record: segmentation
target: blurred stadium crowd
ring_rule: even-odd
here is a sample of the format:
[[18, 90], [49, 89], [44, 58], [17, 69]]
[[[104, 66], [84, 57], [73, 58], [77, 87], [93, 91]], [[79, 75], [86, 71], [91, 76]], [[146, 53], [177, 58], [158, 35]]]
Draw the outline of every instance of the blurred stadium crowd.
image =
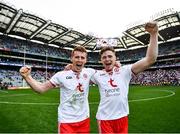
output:
[[[67, 50], [46, 45], [31, 42], [27, 40], [23, 40], [15, 38], [10, 37], [5, 35], [0, 35], [0, 84], [1, 88], [7, 88], [27, 86], [27, 84], [23, 82], [22, 78], [19, 73], [20, 66], [27, 65], [33, 67], [32, 76], [40, 81], [44, 81], [48, 79], [55, 73], [58, 71], [63, 70], [66, 65], [70, 62], [70, 58], [71, 50]], [[130, 84], [149, 85], [180, 85], [180, 39], [175, 41], [167, 42], [159, 44], [159, 54], [157, 62], [149, 69], [133, 77]], [[147, 46], [142, 48], [137, 49], [122, 51], [118, 51], [116, 54], [120, 61], [122, 65], [134, 63], [136, 61], [144, 57]], [[88, 52], [88, 62], [85, 67], [91, 67], [97, 69], [101, 69], [102, 67], [101, 63], [99, 63], [99, 52]]]

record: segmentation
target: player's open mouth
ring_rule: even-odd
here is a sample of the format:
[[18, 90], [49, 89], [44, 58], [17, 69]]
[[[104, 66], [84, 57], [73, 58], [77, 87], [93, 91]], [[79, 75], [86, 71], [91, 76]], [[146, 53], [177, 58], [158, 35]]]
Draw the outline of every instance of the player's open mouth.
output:
[[110, 63], [105, 63], [106, 66], [110, 66], [112, 64]]
[[82, 64], [76, 64], [77, 67], [82, 67]]

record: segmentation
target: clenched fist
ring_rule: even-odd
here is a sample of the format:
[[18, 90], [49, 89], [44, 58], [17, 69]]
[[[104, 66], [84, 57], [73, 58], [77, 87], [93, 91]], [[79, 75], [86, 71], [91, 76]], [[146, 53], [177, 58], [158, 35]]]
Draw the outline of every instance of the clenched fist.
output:
[[158, 26], [157, 22], [153, 21], [154, 22], [149, 22], [145, 24], [145, 30], [151, 34], [157, 33], [158, 31]]
[[23, 66], [25, 67], [21, 67], [19, 71], [22, 77], [25, 78], [29, 75], [30, 75], [31, 71], [31, 67], [27, 66]]

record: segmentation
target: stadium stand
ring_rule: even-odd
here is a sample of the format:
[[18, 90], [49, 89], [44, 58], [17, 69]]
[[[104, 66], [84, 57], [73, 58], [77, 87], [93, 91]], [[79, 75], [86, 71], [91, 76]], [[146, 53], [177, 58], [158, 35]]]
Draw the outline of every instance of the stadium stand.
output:
[[[78, 45], [84, 46], [88, 51], [88, 62], [86, 66], [98, 69], [102, 69], [102, 65], [99, 62], [99, 52], [100, 47], [97, 47], [96, 43], [97, 37], [89, 35], [85, 35], [79, 32], [54, 23], [53, 22], [25, 12], [21, 9], [18, 10], [6, 3], [0, 2], [0, 73], [0, 82], [1, 88], [7, 88], [27, 86], [27, 84], [23, 82], [22, 78], [18, 72], [19, 68], [24, 65], [30, 65], [33, 69], [32, 76], [40, 81], [44, 81], [48, 79], [56, 72], [64, 69], [64, 66], [70, 63], [70, 59], [71, 49]], [[180, 12], [170, 10], [168, 13], [158, 17], [154, 20], [158, 21], [159, 27], [159, 54], [157, 62], [149, 69], [133, 77], [130, 84], [151, 85], [180, 85], [180, 16]], [[117, 56], [123, 65], [132, 63], [144, 57], [148, 44], [149, 35], [145, 31], [142, 24], [138, 24], [124, 31], [122, 37], [114, 37], [117, 41], [117, 46], [115, 46]]]

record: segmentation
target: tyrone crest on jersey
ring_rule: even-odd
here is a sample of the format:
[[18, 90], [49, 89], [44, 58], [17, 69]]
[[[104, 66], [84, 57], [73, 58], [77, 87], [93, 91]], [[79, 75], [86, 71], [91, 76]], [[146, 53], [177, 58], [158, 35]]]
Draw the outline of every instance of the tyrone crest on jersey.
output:
[[114, 80], [110, 78], [110, 80], [108, 81], [112, 87], [117, 87], [117, 86], [114, 82]]
[[84, 73], [83, 76], [84, 79], [87, 79], [88, 75]]

